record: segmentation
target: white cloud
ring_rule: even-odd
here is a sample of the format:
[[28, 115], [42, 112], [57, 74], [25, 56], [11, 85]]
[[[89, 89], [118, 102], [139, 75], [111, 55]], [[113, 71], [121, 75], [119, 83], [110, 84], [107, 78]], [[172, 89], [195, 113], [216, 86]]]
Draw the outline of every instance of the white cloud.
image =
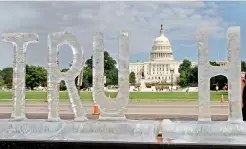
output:
[[179, 44], [180, 47], [190, 48], [194, 48], [198, 45], [196, 44]]
[[213, 9], [217, 9], [218, 7], [218, 5], [214, 2], [209, 2], [208, 5], [208, 7], [211, 7]]
[[[40, 43], [32, 49], [36, 49], [31, 58], [29, 58], [31, 63], [34, 61], [39, 64], [46, 64], [47, 57], [46, 40], [48, 32], [61, 31], [67, 31], [72, 32], [77, 36], [85, 51], [86, 57], [90, 56], [92, 52], [92, 38], [96, 31], [102, 31], [104, 34], [105, 42], [105, 46], [110, 52], [115, 53], [118, 48], [118, 38], [120, 30], [125, 29], [129, 31], [130, 37], [130, 48], [131, 54], [139, 52], [147, 52], [151, 50], [152, 42], [153, 40], [159, 33], [160, 24], [163, 24], [165, 34], [171, 41], [176, 40], [195, 40], [197, 28], [200, 27], [209, 27], [212, 36], [219, 38], [225, 37], [225, 27], [228, 23], [216, 14], [218, 7], [217, 3], [209, 2], [206, 3], [202, 2], [25, 2], [1, 2], [0, 8], [1, 23], [0, 32], [13, 31], [33, 31], [39, 33], [41, 37]], [[40, 55], [44, 55], [44, 59], [40, 58]]]
[[209, 9], [203, 12], [206, 14], [211, 15], [216, 15], [216, 11], [213, 9]]

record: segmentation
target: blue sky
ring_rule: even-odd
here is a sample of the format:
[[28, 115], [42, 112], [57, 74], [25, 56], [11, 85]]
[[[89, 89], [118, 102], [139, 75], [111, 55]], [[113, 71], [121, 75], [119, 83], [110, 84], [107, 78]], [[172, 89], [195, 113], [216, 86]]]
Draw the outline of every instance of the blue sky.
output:
[[[74, 33], [78, 39], [84, 51], [86, 59], [90, 57], [92, 53], [92, 39], [94, 34], [99, 31], [104, 33], [104, 42], [106, 50], [117, 60], [118, 58], [118, 38], [120, 30], [124, 29], [129, 31], [130, 47], [130, 55], [132, 63], [137, 60], [142, 61], [148, 61], [153, 41], [159, 34], [160, 24], [163, 24], [164, 32], [165, 36], [170, 40], [174, 54], [174, 58], [178, 61], [182, 61], [185, 57], [193, 61], [197, 61], [196, 31], [200, 27], [208, 27], [209, 33], [209, 56], [210, 60], [226, 60], [226, 32], [229, 26], [241, 26], [241, 59], [246, 61], [246, 43], [244, 42], [246, 37], [246, 20], [244, 16], [246, 13], [246, 2], [210, 2], [199, 1], [193, 2], [113, 2], [82, 2], [0, 2], [0, 32], [35, 32], [39, 34], [40, 40], [38, 44], [29, 44], [27, 51], [27, 64], [47, 66], [47, 58], [48, 54], [47, 43], [47, 37], [48, 33], [66, 31]], [[0, 42], [0, 68], [12, 66], [13, 58], [13, 49], [12, 45], [8, 43]], [[60, 56], [60, 68], [68, 67], [72, 59], [72, 53], [68, 46], [62, 46]]]
[[[246, 60], [246, 42], [244, 42], [246, 39], [246, 17], [245, 19], [244, 15], [246, 12], [246, 2], [229, 2], [231, 1], [225, 2], [220, 2], [216, 1], [218, 2], [203, 2], [206, 4], [213, 3], [213, 4], [216, 8], [212, 9], [205, 7], [201, 9], [197, 12], [198, 14], [204, 11], [214, 10], [214, 11], [210, 13], [215, 13], [218, 15], [211, 15], [210, 14], [211, 18], [220, 17], [217, 19], [221, 19], [224, 20], [220, 23], [215, 25], [217, 25], [223, 27], [223, 28], [222, 32], [218, 33], [219, 35], [217, 36], [223, 36], [221, 37], [215, 38], [213, 34], [213, 31], [210, 31], [209, 36], [209, 59], [212, 60], [227, 60], [226, 41], [226, 30], [227, 30], [229, 26], [240, 26], [241, 28], [241, 58], [242, 60]], [[187, 58], [193, 61], [197, 61], [197, 49], [196, 40], [194, 39], [188, 40], [182, 39], [184, 40], [177, 40], [170, 38], [169, 39], [172, 44], [173, 49], [175, 58], [176, 60], [181, 61], [185, 58]], [[131, 60], [134, 61], [140, 60], [141, 61], [145, 61], [150, 58], [149, 57], [149, 53], [147, 52], [141, 52], [135, 54], [131, 56]], [[164, 34], [168, 37], [168, 32]], [[158, 31], [155, 32], [158, 34]], [[187, 19], [187, 23], [189, 22]]]

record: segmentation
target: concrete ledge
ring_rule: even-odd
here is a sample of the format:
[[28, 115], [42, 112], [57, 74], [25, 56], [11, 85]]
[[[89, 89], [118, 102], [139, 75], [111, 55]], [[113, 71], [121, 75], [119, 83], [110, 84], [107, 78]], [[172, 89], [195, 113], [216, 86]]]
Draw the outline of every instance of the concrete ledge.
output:
[[162, 121], [162, 131], [163, 139], [172, 139], [172, 142], [177, 143], [201, 143], [222, 144], [246, 144], [246, 123], [242, 121], [235, 123], [237, 122], [219, 121], [212, 121], [208, 122], [204, 121], [171, 121], [166, 119]]
[[26, 149], [64, 149], [62, 148], [70, 149], [68, 148], [75, 149], [96, 149], [100, 148], [104, 149], [232, 149], [230, 148], [237, 149], [245, 149], [246, 146], [237, 144], [231, 145], [230, 146], [226, 145], [203, 144], [191, 144], [187, 143], [181, 144], [164, 144], [152, 142], [153, 143], [143, 143], [115, 142], [99, 142], [89, 141], [85, 142], [81, 141], [80, 142], [62, 141], [28, 141], [4, 140], [0, 140], [0, 144], [1, 148], [6, 149], [21, 149], [25, 148]]

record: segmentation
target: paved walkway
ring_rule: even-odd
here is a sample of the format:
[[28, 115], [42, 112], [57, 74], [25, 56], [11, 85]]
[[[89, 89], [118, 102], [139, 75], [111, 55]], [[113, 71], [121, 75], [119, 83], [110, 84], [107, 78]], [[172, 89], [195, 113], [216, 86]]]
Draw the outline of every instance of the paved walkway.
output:
[[[163, 102], [130, 102], [127, 107], [126, 116], [130, 119], [152, 119], [159, 120], [167, 118], [182, 119], [197, 119], [198, 107], [197, 102], [193, 101], [185, 102], [161, 101]], [[48, 104], [45, 102], [26, 102], [26, 112], [28, 118], [47, 118], [48, 108]], [[226, 120], [228, 113], [228, 102], [222, 103], [212, 101], [211, 104], [211, 109], [212, 119], [217, 120]], [[61, 118], [68, 119], [72, 119], [73, 115], [71, 106], [69, 102], [60, 102], [60, 107], [59, 107]], [[0, 118], [6, 118], [10, 117], [10, 115], [12, 108], [12, 101], [7, 101], [5, 102], [0, 102]], [[98, 117], [93, 115], [92, 116], [93, 110], [93, 102], [83, 102], [84, 107], [85, 107], [88, 114], [88, 117], [93, 119]]]
[[[158, 105], [164, 106], [168, 105], [166, 106], [173, 105], [181, 105], [186, 106], [193, 105], [191, 106], [198, 105], [198, 101], [157, 101], [153, 102], [152, 100], [152, 102], [148, 101], [144, 102], [146, 101], [142, 101], [140, 102], [129, 102], [128, 106], [137, 105], [149, 105], [147, 106], [155, 105], [153, 106]], [[47, 103], [48, 102], [32, 101], [26, 101], [26, 105], [28, 106], [29, 105], [46, 105]], [[228, 102], [226, 101], [223, 103], [218, 102], [220, 101], [211, 101], [211, 105], [213, 106], [220, 105], [228, 105]], [[12, 101], [1, 101], [0, 104], [0, 106], [11, 105], [12, 103]], [[61, 101], [60, 103], [61, 105], [65, 105], [70, 104], [69, 102], [65, 101]], [[84, 104], [88, 105], [92, 105], [94, 103], [92, 102], [81, 102]]]

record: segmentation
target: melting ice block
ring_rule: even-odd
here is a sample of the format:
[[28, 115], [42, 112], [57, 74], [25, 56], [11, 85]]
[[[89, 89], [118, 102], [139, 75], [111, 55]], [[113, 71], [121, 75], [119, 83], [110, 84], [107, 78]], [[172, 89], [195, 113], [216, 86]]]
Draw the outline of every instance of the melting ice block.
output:
[[127, 120], [125, 121], [104, 121], [100, 120], [76, 121], [69, 121], [65, 120], [57, 121], [50, 121], [44, 120], [30, 119], [19, 121], [12, 121], [5, 119], [7, 120], [0, 120], [0, 139], [34, 140], [62, 140], [85, 141], [113, 141], [136, 142], [151, 142], [156, 141], [156, 138], [159, 132], [160, 122], [156, 121]]
[[185, 142], [194, 143], [202, 143], [223, 144], [238, 144], [240, 143], [245, 144], [246, 140], [245, 135], [246, 137], [246, 123], [242, 122], [243, 123], [234, 123], [226, 121], [215, 121], [211, 122], [199, 121], [174, 121], [170, 122], [169, 120], [163, 120], [162, 123], [162, 134], [163, 138], [168, 138], [173, 139], [172, 142], [175, 143]]
[[[242, 111], [241, 102], [242, 98], [241, 91], [241, 72], [240, 49], [240, 27], [229, 27], [227, 34], [227, 49], [228, 65], [225, 67], [210, 66], [208, 58], [208, 34], [206, 30], [202, 29], [199, 30], [198, 35], [198, 89], [199, 87], [198, 121], [177, 121], [163, 120], [162, 125], [162, 132], [163, 138], [170, 138], [176, 140], [180, 140], [193, 143], [231, 144], [246, 143], [246, 123], [243, 122], [242, 117]], [[228, 121], [211, 121], [210, 106], [210, 95], [209, 84], [210, 78], [217, 75], [223, 75], [228, 78], [229, 92], [229, 110]]]

